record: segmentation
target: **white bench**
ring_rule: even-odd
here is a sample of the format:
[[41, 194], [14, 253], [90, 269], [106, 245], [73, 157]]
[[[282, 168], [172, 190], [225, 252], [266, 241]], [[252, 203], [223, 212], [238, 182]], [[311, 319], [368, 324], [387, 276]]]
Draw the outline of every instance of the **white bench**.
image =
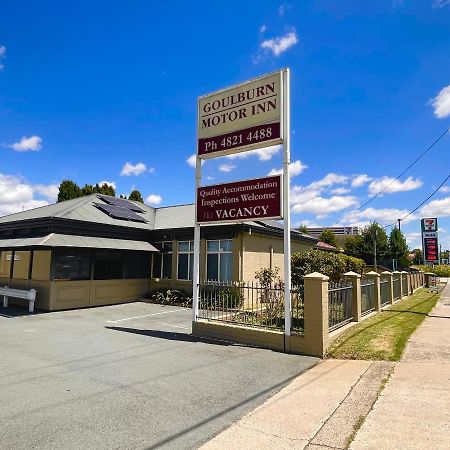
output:
[[34, 312], [34, 306], [36, 298], [36, 290], [34, 289], [28, 290], [16, 289], [5, 286], [4, 288], [0, 287], [0, 296], [3, 295], [3, 307], [8, 307], [8, 297], [12, 297], [16, 298], [27, 299], [29, 302], [29, 312]]

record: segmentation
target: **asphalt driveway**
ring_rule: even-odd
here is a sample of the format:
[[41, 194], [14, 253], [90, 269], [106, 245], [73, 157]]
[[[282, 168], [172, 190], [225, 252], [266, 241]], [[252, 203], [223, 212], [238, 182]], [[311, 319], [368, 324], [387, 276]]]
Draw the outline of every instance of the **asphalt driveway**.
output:
[[29, 449], [121, 449], [196, 448], [279, 390], [293, 378], [316, 363], [316, 358], [296, 356], [215, 341], [201, 340], [191, 337], [191, 313], [189, 309], [140, 303], [30, 315], [23, 310], [0, 309], [0, 448]]

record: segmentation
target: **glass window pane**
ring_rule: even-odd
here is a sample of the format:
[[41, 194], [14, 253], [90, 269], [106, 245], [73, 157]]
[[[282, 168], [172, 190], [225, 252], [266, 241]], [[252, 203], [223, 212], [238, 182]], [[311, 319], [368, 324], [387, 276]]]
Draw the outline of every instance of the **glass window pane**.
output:
[[128, 279], [135, 279], [150, 278], [151, 257], [151, 253], [147, 253], [130, 251], [126, 253], [125, 278]]
[[189, 252], [189, 242], [187, 241], [182, 241], [178, 243], [178, 251], [181, 252]]
[[215, 252], [219, 251], [219, 241], [207, 241], [207, 251], [210, 252]]
[[94, 275], [93, 279], [96, 280], [123, 279], [123, 256], [120, 252], [104, 251], [96, 251], [94, 255]]
[[152, 274], [152, 278], [161, 278], [161, 271], [162, 255], [160, 254], [155, 253], [154, 255], [153, 253], [153, 259]]
[[232, 279], [232, 254], [228, 253], [225, 253], [220, 255], [220, 281], [231, 281]]
[[170, 252], [172, 252], [172, 243], [171, 241], [167, 241], [163, 243], [163, 250], [165, 253]]
[[54, 280], [90, 280], [90, 254], [88, 251], [64, 250], [57, 250], [53, 253], [54, 267]]
[[172, 276], [172, 255], [173, 254], [169, 253], [167, 254], [163, 254], [163, 271], [162, 278], [166, 278], [170, 279]]
[[218, 281], [218, 254], [208, 254], [207, 257], [207, 280], [216, 281]]
[[232, 240], [222, 240], [220, 241], [221, 251], [232, 251]]
[[189, 280], [191, 280], [193, 279], [193, 275], [194, 259], [194, 254], [191, 253], [189, 256]]
[[190, 241], [190, 251], [193, 252], [194, 252], [194, 242], [192, 241]]
[[179, 254], [178, 257], [178, 279], [183, 280], [187, 280], [188, 278], [188, 262], [189, 256], [186, 252], [185, 254]]

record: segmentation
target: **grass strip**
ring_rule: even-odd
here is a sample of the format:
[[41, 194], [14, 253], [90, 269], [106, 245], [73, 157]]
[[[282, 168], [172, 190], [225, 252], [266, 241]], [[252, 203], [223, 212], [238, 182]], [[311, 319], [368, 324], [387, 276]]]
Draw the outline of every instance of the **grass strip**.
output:
[[332, 343], [327, 353], [329, 357], [341, 359], [376, 360], [396, 361], [400, 359], [409, 338], [426, 317], [438, 300], [440, 294], [430, 293], [425, 289], [420, 289], [413, 295], [395, 304], [372, 317], [348, 329]]

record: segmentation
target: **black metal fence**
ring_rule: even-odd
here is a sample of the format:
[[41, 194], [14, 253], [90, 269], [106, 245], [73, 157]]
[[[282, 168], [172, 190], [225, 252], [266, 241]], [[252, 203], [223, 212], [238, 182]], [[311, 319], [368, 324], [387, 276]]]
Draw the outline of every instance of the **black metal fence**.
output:
[[402, 274], [402, 286], [403, 296], [405, 296], [409, 295], [408, 284], [408, 276], [403, 276]]
[[400, 286], [401, 280], [399, 275], [393, 277], [393, 288], [394, 300], [399, 300], [401, 295], [401, 284]]
[[[223, 322], [259, 328], [278, 330], [284, 330], [285, 305], [284, 300], [284, 285], [280, 283], [263, 286], [257, 283], [231, 282], [207, 282], [199, 283], [199, 318], [211, 321]], [[302, 333], [304, 329], [304, 313], [303, 286], [291, 289], [291, 301], [292, 307], [291, 328], [293, 332]]]
[[352, 310], [352, 299], [353, 287], [351, 282], [347, 280], [345, 280], [335, 283], [330, 282], [329, 285], [328, 295], [329, 297], [328, 301], [329, 305], [329, 330], [332, 331], [348, 323], [353, 319]]
[[361, 315], [365, 315], [375, 310], [375, 284], [373, 279], [363, 278], [361, 280]]
[[381, 306], [385, 306], [385, 305], [389, 304], [390, 298], [390, 291], [389, 280], [387, 279], [381, 279], [380, 284], [380, 300]]

